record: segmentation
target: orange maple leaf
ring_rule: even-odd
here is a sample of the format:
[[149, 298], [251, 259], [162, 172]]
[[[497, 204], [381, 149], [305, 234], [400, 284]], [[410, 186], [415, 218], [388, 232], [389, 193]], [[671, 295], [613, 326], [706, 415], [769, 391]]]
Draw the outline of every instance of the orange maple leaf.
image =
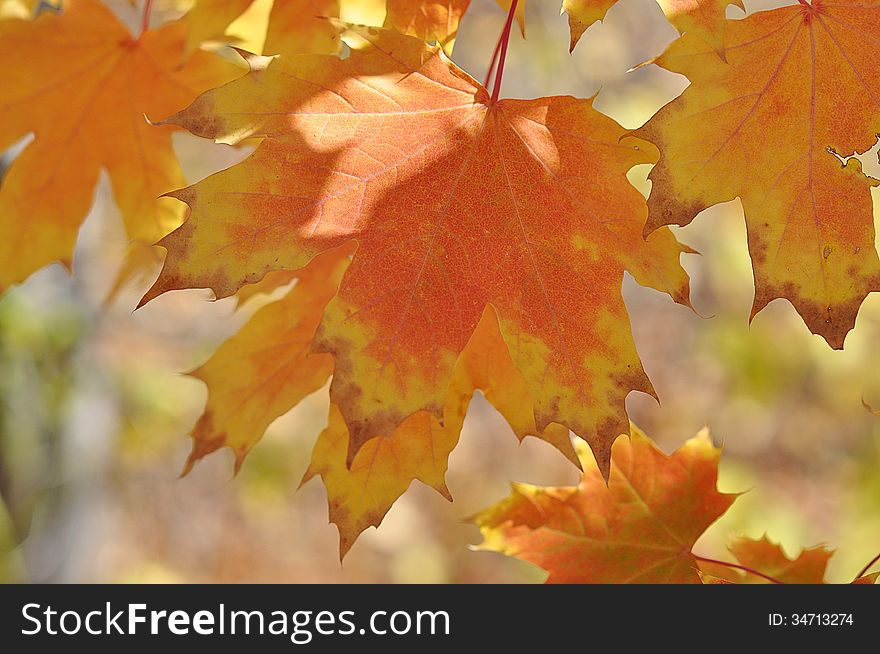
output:
[[779, 544], [771, 542], [766, 535], [760, 539], [741, 537], [733, 539], [728, 548], [738, 562], [744, 567], [761, 573], [767, 577], [760, 576], [743, 569], [732, 568], [728, 565], [720, 565], [705, 561], [699, 563], [702, 572], [713, 577], [733, 583], [767, 584], [772, 582], [768, 577], [779, 583], [790, 584], [825, 584], [825, 575], [828, 562], [834, 551], [824, 546], [803, 549], [797, 558], [792, 559], [788, 557]]
[[[711, 559], [700, 558], [699, 565], [703, 582], [707, 584], [826, 584], [825, 577], [828, 561], [834, 553], [833, 549], [823, 546], [804, 548], [796, 558], [789, 558], [778, 543], [773, 543], [766, 535], [759, 539], [740, 537], [733, 539], [728, 548], [740, 564], [715, 561]], [[876, 562], [876, 558], [855, 576], [857, 577], [850, 583], [858, 585], [874, 585], [880, 573], [867, 573], [868, 569]]]
[[716, 485], [720, 449], [713, 447], [706, 431], [688, 441], [671, 456], [665, 455], [643, 434], [633, 427], [631, 438], [622, 438], [613, 445], [611, 474], [607, 486], [587, 451], [582, 449], [584, 476], [577, 487], [540, 487], [514, 483], [512, 495], [473, 518], [485, 538], [479, 548], [496, 551], [534, 563], [549, 572], [548, 583], [701, 583], [697, 562], [691, 550], [702, 533], [728, 509], [737, 496], [718, 492]]
[[[779, 544], [774, 543], [765, 535], [762, 539], [735, 538], [728, 548], [737, 560], [743, 565], [760, 571], [786, 584], [818, 584], [825, 583], [825, 576], [828, 562], [834, 551], [824, 546], [804, 548], [796, 559], [789, 559]], [[751, 575], [748, 581], [762, 583], [766, 581]]]
[[875, 144], [880, 127], [880, 71], [873, 52], [880, 33], [880, 0], [815, 1], [755, 14], [726, 26], [726, 64], [702, 41], [686, 34], [655, 61], [659, 66], [686, 75], [692, 82], [682, 95], [667, 105], [636, 134], [657, 144], [663, 155], [652, 172], [649, 229], [668, 224], [686, 225], [706, 207], [740, 197], [744, 211], [756, 285], [752, 317], [774, 298], [788, 298], [813, 333], [820, 334], [835, 348], [841, 348], [865, 295], [880, 288], [880, 263], [875, 249], [871, 189], [879, 183], [865, 175], [853, 154], [867, 151]]
[[70, 0], [62, 13], [45, 12], [33, 21], [9, 20], [0, 22], [0, 85], [4, 93], [0, 105], [0, 151], [32, 132], [36, 137], [13, 162], [0, 187], [0, 291], [56, 259], [69, 266], [78, 228], [88, 212], [100, 170], [106, 168], [130, 239], [152, 242], [180, 224], [182, 213], [175, 202], [156, 198], [186, 182], [173, 153], [171, 138], [175, 126], [151, 126], [144, 117], [161, 118], [185, 106], [204, 90], [231, 80], [242, 72], [238, 67], [212, 54], [199, 52], [180, 65], [186, 29], [176, 22], [134, 38], [109, 10], [95, 0]]
[[266, 137], [248, 160], [173, 195], [192, 208], [186, 224], [160, 243], [169, 250], [163, 271], [141, 303], [171, 289], [207, 287], [223, 298], [274, 270], [302, 268], [317, 253], [355, 239], [359, 247], [319, 330], [315, 348], [335, 355], [331, 395], [350, 431], [349, 460], [370, 437], [391, 434], [409, 415], [427, 410], [440, 420], [455, 362], [488, 305], [496, 310], [505, 341], [534, 401], [536, 427], [541, 432], [552, 422], [564, 423], [590, 442], [606, 471], [611, 443], [627, 424], [623, 401], [630, 390], [652, 391], [635, 351], [620, 287], [625, 269], [641, 283], [667, 291], [686, 304], [689, 284], [678, 258], [684, 249], [667, 230], [643, 241], [644, 200], [625, 178], [631, 166], [655, 159], [650, 144], [626, 137], [620, 125], [593, 109], [591, 101], [568, 97], [493, 101], [483, 87], [447, 60], [439, 48], [387, 30], [352, 27], [351, 38], [369, 42], [346, 59], [315, 55], [251, 61], [252, 74], [203, 96], [171, 120], [197, 134], [230, 143], [258, 134]]
[[[630, 440], [620, 438], [613, 446], [611, 475], [607, 487], [586, 448], [579, 448], [584, 475], [577, 487], [542, 487], [514, 483], [512, 495], [486, 509], [472, 519], [480, 528], [484, 540], [478, 548], [503, 553], [538, 565], [549, 573], [548, 583], [824, 584], [827, 564], [834, 551], [823, 546], [805, 549], [793, 560], [779, 546], [768, 539], [735, 538], [728, 547], [738, 564], [693, 554], [694, 543], [725, 512], [739, 495], [719, 493], [716, 486], [721, 450], [713, 446], [705, 429], [669, 457], [662, 453], [642, 432], [632, 425]], [[879, 554], [858, 573], [852, 584], [875, 584], [880, 572], [868, 573], [880, 558]]]

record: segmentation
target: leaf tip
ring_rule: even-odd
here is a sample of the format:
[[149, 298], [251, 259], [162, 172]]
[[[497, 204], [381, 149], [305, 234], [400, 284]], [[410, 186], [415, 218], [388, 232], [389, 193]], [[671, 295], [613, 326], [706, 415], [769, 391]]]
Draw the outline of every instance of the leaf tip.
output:
[[642, 68], [656, 63], [659, 57], [652, 58], [637, 64], [628, 69], [625, 73], [631, 73], [636, 71]]
[[255, 54], [251, 52], [234, 46], [230, 46], [245, 62], [248, 66], [251, 73], [258, 73], [264, 71], [273, 60], [277, 58], [277, 55], [268, 56]]

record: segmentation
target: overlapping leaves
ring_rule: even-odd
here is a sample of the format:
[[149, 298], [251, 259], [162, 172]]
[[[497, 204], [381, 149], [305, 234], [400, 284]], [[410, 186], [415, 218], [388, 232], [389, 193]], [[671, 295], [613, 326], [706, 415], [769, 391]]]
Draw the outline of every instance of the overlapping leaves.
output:
[[[482, 549], [499, 552], [536, 564], [548, 572], [547, 583], [751, 583], [814, 584], [825, 583], [826, 566], [834, 551], [822, 546], [804, 550], [794, 560], [765, 536], [761, 539], [737, 538], [728, 546], [736, 562], [709, 559], [696, 555], [693, 548], [706, 529], [728, 510], [738, 496], [717, 491], [717, 478], [721, 449], [714, 447], [706, 429], [668, 457], [634, 426], [631, 439], [620, 439], [614, 444], [611, 474], [607, 487], [588, 451], [580, 449], [584, 473], [577, 487], [541, 487], [514, 483], [511, 496], [483, 511], [473, 519], [483, 533]], [[874, 584], [880, 573], [859, 572], [853, 584]]]
[[[67, 263], [101, 169], [107, 169], [131, 239], [151, 243], [181, 224], [181, 204], [158, 196], [185, 184], [169, 138], [177, 127], [226, 143], [264, 139], [244, 163], [171, 195], [190, 206], [188, 222], [161, 242], [169, 251], [165, 269], [145, 300], [172, 289], [211, 287], [218, 296], [245, 296], [297, 281], [286, 297], [265, 307], [194, 374], [209, 384], [209, 404], [194, 430], [193, 462], [222, 446], [233, 448], [238, 466], [272, 421], [332, 379], [330, 420], [316, 445], [306, 478], [323, 477], [344, 553], [362, 530], [377, 523], [414, 479], [448, 496], [444, 476], [473, 392], [481, 389], [521, 437], [537, 434], [575, 461], [568, 428], [589, 442], [600, 468], [588, 464], [582, 485], [570, 490], [518, 486], [513, 498], [479, 516], [488, 545], [547, 567], [553, 581], [752, 581], [766, 577], [791, 583], [823, 581], [828, 552], [816, 548], [793, 560], [768, 541], [737, 540], [730, 549], [741, 567], [714, 568], [691, 553], [695, 540], [734, 500], [714, 489], [717, 452], [704, 437], [667, 458], [640, 435], [611, 447], [628, 425], [623, 402], [630, 390], [652, 391], [635, 351], [619, 287], [625, 272], [687, 304], [687, 277], [677, 261], [685, 250], [664, 226], [688, 223], [701, 209], [739, 197], [744, 207], [756, 280], [755, 313], [777, 296], [789, 299], [813, 331], [840, 348], [862, 301], [880, 282], [871, 211], [870, 180], [854, 155], [870, 150], [880, 129], [880, 76], [871, 49], [880, 36], [880, 0], [815, 0], [733, 21], [724, 20], [727, 0], [657, 0], [682, 36], [655, 63], [689, 78], [692, 86], [634, 135], [593, 109], [591, 101], [565, 97], [500, 101], [447, 59], [469, 0], [386, 0], [384, 30], [340, 26], [340, 0], [275, 1], [262, 42], [271, 59], [247, 55], [252, 72], [238, 79], [240, 68], [198, 47], [206, 40], [224, 40], [229, 24], [252, 4], [252, 0], [200, 0], [184, 19], [134, 36], [98, 0], [68, 0], [62, 13], [1, 22], [0, 148], [34, 133], [0, 187], [0, 290], [55, 259]], [[564, 0], [571, 28], [571, 47], [617, 0]], [[649, 204], [626, 182], [628, 169], [657, 159]], [[340, 29], [346, 29], [352, 55], [340, 58]], [[524, 0], [516, 12], [524, 28]]]

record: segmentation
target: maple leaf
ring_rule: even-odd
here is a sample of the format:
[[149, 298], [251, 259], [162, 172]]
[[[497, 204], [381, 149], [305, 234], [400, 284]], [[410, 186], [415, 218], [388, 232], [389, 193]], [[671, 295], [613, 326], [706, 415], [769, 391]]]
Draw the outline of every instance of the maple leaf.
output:
[[386, 0], [386, 10], [385, 27], [390, 28], [417, 37], [426, 42], [437, 42], [448, 55], [452, 52], [460, 20], [469, 7], [471, 0]]
[[[825, 584], [826, 567], [834, 551], [822, 546], [803, 549], [796, 559], [790, 559], [778, 544], [771, 541], [765, 536], [760, 539], [740, 537], [733, 540], [728, 548], [741, 565], [764, 574], [779, 582], [787, 584]], [[767, 584], [772, 581], [740, 569], [723, 566], [700, 560], [700, 568], [704, 573], [731, 583]]]
[[[599, 583], [824, 584], [827, 564], [834, 551], [822, 546], [804, 549], [794, 560], [769, 539], [734, 538], [729, 547], [738, 564], [695, 555], [691, 549], [704, 531], [728, 509], [738, 494], [721, 494], [716, 487], [720, 449], [713, 447], [705, 429], [671, 456], [663, 455], [643, 433], [633, 426], [631, 440], [621, 439], [614, 443], [610, 481], [606, 487], [586, 448], [579, 448], [585, 474], [577, 487], [542, 487], [513, 483], [513, 494], [472, 518], [484, 537], [479, 549], [499, 552], [536, 564], [549, 572], [548, 583]], [[858, 573], [852, 584], [874, 584], [880, 574], [867, 572], [878, 561], [879, 554]]]
[[346, 59], [313, 55], [251, 60], [252, 73], [205, 95], [170, 120], [199, 135], [230, 143], [256, 135], [266, 137], [248, 160], [173, 195], [192, 209], [184, 225], [160, 243], [169, 250], [162, 273], [141, 303], [174, 288], [210, 288], [222, 298], [274, 270], [300, 268], [321, 251], [355, 239], [359, 248], [318, 330], [315, 349], [333, 354], [335, 369], [330, 392], [350, 431], [349, 462], [369, 438], [391, 434], [409, 415], [426, 410], [440, 419], [455, 362], [488, 305], [496, 310], [504, 339], [534, 401], [536, 430], [558, 421], [589, 440], [606, 472], [611, 442], [627, 423], [623, 403], [630, 390], [652, 391], [636, 354], [620, 289], [625, 268], [641, 283], [664, 290], [686, 304], [689, 281], [678, 260], [684, 249], [667, 230], [643, 240], [644, 200], [624, 176], [633, 165], [655, 159], [650, 144], [628, 138], [617, 123], [592, 108], [592, 101], [561, 97], [493, 101], [484, 88], [446, 59], [439, 48], [387, 30], [351, 27], [350, 35], [368, 42]]
[[613, 444], [611, 473], [607, 486], [587, 451], [582, 448], [584, 475], [577, 487], [540, 487], [524, 484], [513, 484], [513, 495], [478, 514], [473, 520], [480, 527], [484, 540], [479, 548], [501, 552], [538, 565], [549, 573], [547, 583], [700, 583], [697, 560], [692, 553], [693, 545], [706, 529], [728, 509], [738, 495], [719, 493], [716, 486], [720, 449], [713, 446], [706, 430], [687, 442], [671, 456], [665, 455], [641, 432], [633, 426], [631, 438], [621, 438]]
[[[332, 23], [323, 18], [339, 16], [339, 0], [276, 0], [272, 5], [263, 47], [263, 54], [311, 52], [318, 53], [337, 53], [340, 46], [337, 30]], [[254, 0], [198, 0], [183, 19], [187, 26], [187, 52], [193, 51], [203, 42], [213, 40], [223, 40], [227, 28], [253, 4]]]
[[31, 132], [36, 136], [12, 164], [0, 188], [0, 290], [23, 279], [46, 264], [58, 259], [69, 266], [77, 231], [88, 210], [100, 170], [106, 168], [130, 239], [153, 242], [179, 224], [183, 214], [173, 201], [157, 201], [158, 196], [185, 183], [171, 145], [172, 126], [151, 127], [143, 116], [163, 117], [185, 106], [203, 91], [240, 75], [240, 68], [210, 53], [197, 53], [180, 66], [185, 34], [182, 24], [172, 23], [134, 39], [110, 11], [95, 0], [71, 0], [62, 13], [45, 12], [33, 21], [9, 20], [0, 22], [0, 44], [5, 52], [0, 65], [0, 86], [4, 91], [0, 106], [0, 151]]
[[[728, 548], [740, 565], [700, 558], [699, 562], [701, 577], [706, 584], [826, 584], [825, 577], [828, 562], [835, 551], [823, 546], [804, 548], [797, 558], [789, 558], [778, 544], [773, 543], [766, 535], [760, 539], [740, 537], [734, 539]], [[876, 559], [862, 570], [851, 583], [857, 585], [874, 584], [880, 573], [866, 574]]]
[[728, 63], [722, 62], [705, 42], [686, 34], [654, 62], [668, 70], [686, 75], [692, 83], [681, 96], [667, 105], [636, 134], [657, 144], [663, 154], [650, 176], [653, 186], [649, 201], [649, 229], [668, 224], [686, 225], [704, 208], [740, 197], [745, 217], [756, 286], [752, 317], [774, 298], [788, 298], [813, 333], [822, 335], [833, 348], [841, 348], [865, 295], [880, 288], [880, 263], [874, 245], [871, 188], [879, 183], [863, 174], [859, 160], [850, 155], [870, 150], [880, 129], [880, 70], [873, 56], [880, 33], [880, 0], [842, 0], [831, 3], [815, 1], [754, 14], [737, 21], [728, 21], [725, 39]]
[[[742, 565], [761, 571], [786, 584], [818, 584], [825, 583], [825, 575], [828, 562], [834, 551], [822, 546], [803, 549], [796, 559], [789, 559], [779, 545], [770, 541], [765, 535], [762, 539], [736, 538], [727, 548]], [[756, 578], [752, 575], [749, 582], [754, 582]], [[766, 582], [757, 577], [759, 583]]]

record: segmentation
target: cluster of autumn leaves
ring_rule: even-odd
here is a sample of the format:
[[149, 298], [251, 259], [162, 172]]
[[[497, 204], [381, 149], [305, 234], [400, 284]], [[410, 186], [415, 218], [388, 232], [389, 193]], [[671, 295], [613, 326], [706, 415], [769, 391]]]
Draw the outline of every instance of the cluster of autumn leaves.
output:
[[[192, 432], [194, 447], [186, 468], [222, 446], [233, 449], [238, 467], [272, 421], [331, 380], [329, 424], [316, 443], [306, 478], [322, 477], [343, 554], [365, 528], [377, 524], [415, 478], [450, 497], [443, 478], [472, 394], [480, 389], [520, 436], [545, 439], [585, 471], [578, 488], [515, 487], [513, 496], [477, 516], [487, 547], [536, 563], [561, 582], [822, 581], [829, 552], [809, 549], [793, 562], [768, 541], [737, 541], [730, 549], [740, 563], [723, 565], [692, 554], [694, 541], [736, 499], [715, 489], [719, 451], [702, 435], [668, 458], [634, 430], [631, 438], [623, 400], [631, 390], [654, 393], [639, 361], [620, 291], [624, 271], [687, 306], [690, 289], [679, 256], [688, 250], [666, 226], [686, 224], [708, 206], [741, 198], [757, 284], [753, 314], [777, 296], [790, 300], [813, 332], [840, 348], [867, 293], [880, 289], [880, 263], [874, 245], [871, 186], [856, 156], [871, 149], [880, 130], [880, 69], [871, 52], [880, 36], [880, 0], [812, 0], [734, 20], [725, 19], [726, 0], [657, 0], [682, 36], [652, 63], [687, 76], [691, 85], [640, 129], [630, 133], [584, 100], [562, 96], [518, 101], [498, 98], [449, 60], [466, 0], [274, 0], [259, 55], [241, 51], [249, 70], [207, 42], [224, 42], [227, 28], [254, 0], [198, 0], [181, 19], [151, 28], [147, 2], [143, 30], [133, 34], [99, 0], [66, 0], [57, 11], [42, 4], [36, 18], [0, 20], [0, 85], [0, 149], [35, 134], [4, 177], [0, 199], [0, 291], [54, 260], [69, 264], [77, 230], [86, 215], [100, 169], [106, 169], [133, 248], [158, 244], [167, 253], [161, 274], [141, 303], [174, 289], [211, 288], [218, 299], [287, 289], [281, 299], [264, 306], [194, 374], [209, 386], [208, 406]], [[171, 146], [171, 133], [179, 129], [226, 144], [259, 143], [247, 160], [187, 187]], [[571, 47], [617, 0], [563, 0], [571, 28]], [[648, 202], [626, 179], [627, 171], [639, 163], [655, 164]], [[340, 20], [356, 5], [378, 6], [380, 27], [353, 25]], [[525, 26], [522, 2], [498, 1]], [[570, 430], [590, 445], [573, 447]]]

